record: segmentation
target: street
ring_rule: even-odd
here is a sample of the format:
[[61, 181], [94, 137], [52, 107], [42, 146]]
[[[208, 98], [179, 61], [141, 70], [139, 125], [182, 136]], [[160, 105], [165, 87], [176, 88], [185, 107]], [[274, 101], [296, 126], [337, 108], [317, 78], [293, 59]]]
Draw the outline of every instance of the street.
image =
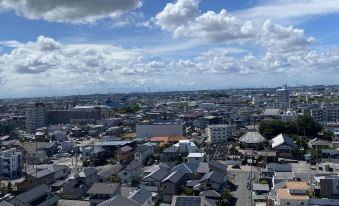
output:
[[234, 180], [232, 181], [236, 186], [236, 187], [235, 191], [232, 192], [233, 196], [236, 200], [234, 205], [237, 206], [251, 206], [251, 198], [250, 200], [251, 193], [249, 189], [247, 189], [247, 183], [249, 182], [248, 178], [249, 172], [237, 171], [238, 172], [233, 171], [235, 172], [231, 172], [236, 175], [235, 176]]

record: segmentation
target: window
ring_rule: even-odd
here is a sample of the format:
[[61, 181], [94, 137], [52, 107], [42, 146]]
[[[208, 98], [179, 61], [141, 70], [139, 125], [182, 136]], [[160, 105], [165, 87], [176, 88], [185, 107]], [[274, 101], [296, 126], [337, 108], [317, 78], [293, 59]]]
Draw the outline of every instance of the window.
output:
[[127, 172], [124, 172], [125, 177], [127, 174]]
[[290, 205], [290, 202], [285, 203], [288, 205]]
[[301, 202], [301, 205], [304, 205], [304, 202]]

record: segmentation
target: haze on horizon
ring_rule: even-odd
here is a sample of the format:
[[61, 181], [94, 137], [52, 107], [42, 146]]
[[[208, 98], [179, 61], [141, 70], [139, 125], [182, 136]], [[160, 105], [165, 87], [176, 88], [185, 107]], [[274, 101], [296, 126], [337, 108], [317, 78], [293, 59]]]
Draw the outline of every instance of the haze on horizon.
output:
[[139, 92], [144, 90], [159, 91], [213, 89], [236, 87], [274, 87], [286, 84], [290, 85], [303, 84], [309, 85], [318, 84], [338, 84], [339, 70], [339, 27], [337, 23], [339, 19], [339, 0], [247, 0], [243, 1], [193, 0], [160, 1], [156, 0], [83, 0], [81, 4], [74, 0], [58, 2], [51, 0], [20, 0], [16, 1], [0, 0], [0, 17], [2, 21], [0, 36], [0, 98], [18, 97], [123, 92]]

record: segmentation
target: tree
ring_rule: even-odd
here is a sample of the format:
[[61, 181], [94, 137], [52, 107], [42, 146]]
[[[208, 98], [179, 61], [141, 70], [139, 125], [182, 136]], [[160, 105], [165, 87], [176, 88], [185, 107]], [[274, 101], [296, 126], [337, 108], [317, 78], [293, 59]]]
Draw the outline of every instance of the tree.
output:
[[190, 196], [193, 194], [193, 190], [191, 188], [184, 186], [181, 188], [181, 195], [185, 195]]
[[334, 133], [329, 131], [325, 131], [323, 134], [323, 139], [325, 140], [332, 141], [333, 136], [334, 138]]
[[298, 117], [297, 122], [298, 134], [304, 136], [309, 136], [314, 137], [318, 136], [318, 133], [322, 130], [322, 126], [319, 123], [315, 122], [309, 113], [306, 113]]

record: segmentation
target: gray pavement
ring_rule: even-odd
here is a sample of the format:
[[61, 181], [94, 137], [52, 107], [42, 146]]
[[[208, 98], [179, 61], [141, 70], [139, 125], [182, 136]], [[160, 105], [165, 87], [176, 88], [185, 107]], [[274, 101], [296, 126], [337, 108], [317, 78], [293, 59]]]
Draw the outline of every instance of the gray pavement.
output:
[[249, 174], [248, 172], [244, 172], [241, 171], [233, 173], [236, 175], [233, 181], [233, 182], [237, 187], [236, 191], [232, 192], [234, 198], [236, 198], [236, 202], [235, 206], [251, 206], [251, 194], [250, 190], [247, 189], [247, 183], [249, 182], [248, 178]]

